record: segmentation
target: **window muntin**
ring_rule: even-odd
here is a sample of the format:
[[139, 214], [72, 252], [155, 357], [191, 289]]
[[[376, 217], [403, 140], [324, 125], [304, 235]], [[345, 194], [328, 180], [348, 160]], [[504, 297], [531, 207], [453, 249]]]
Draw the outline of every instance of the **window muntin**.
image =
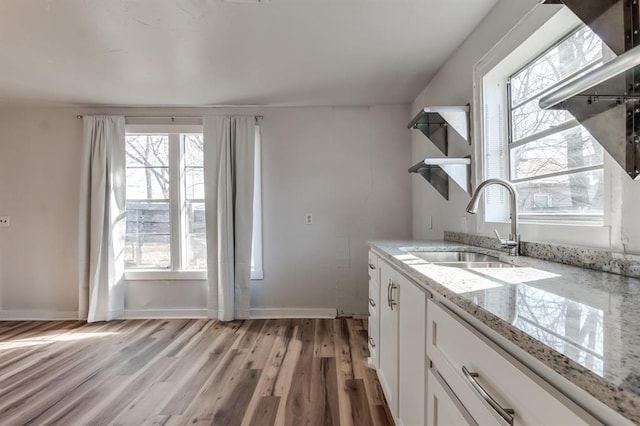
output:
[[583, 127], [579, 125], [569, 112], [562, 110], [540, 110], [537, 101], [557, 84], [574, 78], [589, 69], [602, 63], [604, 43], [587, 27], [580, 27], [544, 52], [508, 79], [510, 177], [519, 190], [519, 211], [522, 219], [558, 221], [577, 220], [602, 221], [604, 206], [603, 190], [604, 186], [603, 151], [601, 147]]

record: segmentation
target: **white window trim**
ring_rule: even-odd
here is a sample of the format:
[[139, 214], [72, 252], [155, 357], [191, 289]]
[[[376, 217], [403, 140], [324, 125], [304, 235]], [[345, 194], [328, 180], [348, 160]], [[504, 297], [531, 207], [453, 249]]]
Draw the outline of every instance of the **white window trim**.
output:
[[[171, 262], [169, 270], [157, 269], [125, 269], [124, 275], [126, 281], [165, 280], [207, 280], [207, 270], [197, 270], [183, 269], [186, 260], [183, 248], [183, 239], [186, 234], [186, 228], [184, 214], [184, 195], [181, 190], [184, 176], [183, 165], [183, 147], [180, 141], [180, 134], [203, 133], [203, 126], [198, 124], [127, 124], [125, 130], [126, 134], [169, 134], [169, 165], [170, 175], [169, 196], [171, 233], [170, 238]], [[174, 203], [170, 200], [179, 200]]]
[[[473, 68], [473, 99], [474, 105], [484, 106], [483, 78], [507, 57], [511, 57], [515, 61], [519, 51], [522, 56], [521, 66], [533, 57], [545, 50], [564, 34], [579, 25], [580, 21], [566, 7], [547, 5], [538, 5], [490, 50]], [[621, 203], [621, 195], [612, 190], [618, 184], [619, 174], [612, 173], [610, 157], [605, 153], [604, 163], [605, 189], [604, 223], [599, 225], [572, 223], [557, 223], [553, 224], [521, 222], [520, 231], [523, 240], [563, 243], [608, 248], [612, 247], [612, 241], [619, 240], [619, 236], [620, 226], [612, 222], [612, 216]], [[483, 107], [473, 108], [474, 141], [476, 164], [474, 176], [476, 185], [487, 178], [485, 169], [486, 165], [485, 156]], [[478, 233], [486, 235], [493, 235], [493, 230], [499, 228], [504, 232], [508, 232], [509, 217], [507, 204], [505, 200], [504, 212], [499, 219], [489, 221], [485, 220], [485, 206], [483, 202], [476, 217]], [[497, 192], [502, 189], [496, 187]]]
[[149, 270], [135, 270], [129, 269], [124, 272], [125, 280], [130, 281], [160, 281], [167, 280], [165, 281], [182, 280], [195, 280], [193, 281], [207, 280], [207, 271], [188, 270], [180, 271]]

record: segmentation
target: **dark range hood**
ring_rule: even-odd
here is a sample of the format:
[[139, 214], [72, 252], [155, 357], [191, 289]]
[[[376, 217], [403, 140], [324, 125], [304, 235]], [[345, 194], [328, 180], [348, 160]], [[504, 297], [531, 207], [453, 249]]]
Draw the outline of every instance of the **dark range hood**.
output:
[[540, 107], [546, 109], [564, 109], [569, 111], [625, 170], [631, 178], [636, 179], [640, 174], [640, 8], [637, 0], [546, 0], [546, 4], [564, 4], [598, 35], [602, 40], [618, 56], [600, 67], [561, 86], [540, 100]]

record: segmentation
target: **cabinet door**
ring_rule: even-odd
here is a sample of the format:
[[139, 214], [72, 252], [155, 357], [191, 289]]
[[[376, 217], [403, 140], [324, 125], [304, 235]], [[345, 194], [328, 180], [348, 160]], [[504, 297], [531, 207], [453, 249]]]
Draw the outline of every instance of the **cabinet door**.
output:
[[465, 409], [438, 373], [428, 370], [427, 403], [427, 420], [425, 424], [429, 426], [478, 425]]
[[394, 291], [393, 286], [397, 286], [397, 275], [392, 267], [381, 261], [378, 266], [380, 270], [380, 299], [379, 303], [380, 327], [379, 331], [380, 337], [379, 350], [378, 354], [379, 358], [379, 365], [378, 376], [391, 412], [395, 419], [398, 417], [398, 306], [391, 303], [391, 296]]
[[393, 295], [398, 299], [399, 331], [399, 391], [398, 395], [399, 407], [399, 425], [423, 425], [425, 420], [425, 413], [424, 400], [425, 396], [426, 326], [426, 293], [416, 285], [402, 276], [397, 276], [399, 286], [398, 293]]

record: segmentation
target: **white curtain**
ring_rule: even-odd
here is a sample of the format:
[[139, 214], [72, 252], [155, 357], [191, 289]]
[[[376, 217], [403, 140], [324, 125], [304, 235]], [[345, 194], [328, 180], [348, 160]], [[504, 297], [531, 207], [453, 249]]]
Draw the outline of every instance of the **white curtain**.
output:
[[124, 311], [124, 264], [123, 259], [126, 218], [125, 211], [126, 198], [125, 189], [126, 168], [125, 149], [125, 118], [120, 116], [84, 116], [83, 121], [84, 130], [83, 135], [84, 151], [82, 169], [80, 207], [80, 250], [79, 317], [89, 322], [110, 320], [121, 316]]
[[253, 215], [254, 158], [255, 142], [255, 117], [204, 117], [204, 158], [206, 227], [208, 266], [208, 306], [209, 316], [225, 321], [249, 317], [250, 300], [249, 296], [250, 284]]

